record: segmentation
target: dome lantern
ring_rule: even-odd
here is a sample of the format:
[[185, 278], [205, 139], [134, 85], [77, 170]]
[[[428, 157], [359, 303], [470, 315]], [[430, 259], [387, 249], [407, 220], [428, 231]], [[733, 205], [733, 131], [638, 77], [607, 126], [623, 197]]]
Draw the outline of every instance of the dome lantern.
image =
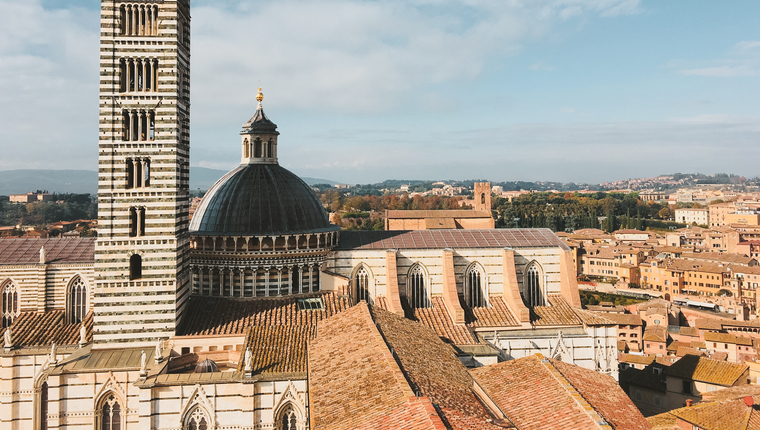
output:
[[278, 164], [277, 153], [277, 142], [279, 133], [276, 125], [265, 115], [262, 104], [264, 97], [261, 88], [258, 88], [258, 92], [256, 96], [257, 103], [257, 109], [253, 117], [243, 125], [243, 129], [240, 133], [242, 137], [242, 151], [241, 164]]

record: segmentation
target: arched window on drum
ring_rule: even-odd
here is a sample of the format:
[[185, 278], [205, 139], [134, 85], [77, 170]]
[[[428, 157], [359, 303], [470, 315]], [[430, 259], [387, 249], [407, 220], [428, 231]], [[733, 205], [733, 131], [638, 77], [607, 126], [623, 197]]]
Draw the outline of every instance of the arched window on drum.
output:
[[534, 261], [529, 264], [525, 269], [521, 292], [522, 299], [525, 305], [530, 308], [537, 306], [546, 306], [545, 287], [543, 280], [543, 271], [540, 265]]
[[486, 284], [487, 280], [485, 275], [485, 271], [481, 265], [477, 263], [472, 263], [467, 269], [465, 273], [465, 281], [464, 285], [465, 297], [465, 301], [470, 308], [488, 307], [488, 290]]
[[411, 267], [407, 275], [406, 292], [407, 300], [411, 308], [427, 308], [431, 306], [429, 294], [429, 288], [427, 276], [427, 273], [422, 265], [418, 263]]
[[353, 280], [355, 302], [365, 301], [371, 304], [372, 302], [372, 298], [370, 293], [371, 277], [367, 268], [363, 265], [356, 270]]

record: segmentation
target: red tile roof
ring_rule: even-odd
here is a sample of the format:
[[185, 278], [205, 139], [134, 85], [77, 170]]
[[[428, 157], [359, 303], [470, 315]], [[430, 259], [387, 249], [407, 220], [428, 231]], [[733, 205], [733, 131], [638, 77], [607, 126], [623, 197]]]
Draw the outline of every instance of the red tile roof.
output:
[[427, 308], [417, 308], [413, 310], [415, 319], [436, 332], [443, 340], [458, 345], [468, 345], [480, 343], [472, 331], [465, 324], [455, 324], [447, 311], [443, 298], [439, 296], [434, 296], [431, 300], [431, 307]]
[[726, 386], [732, 386], [750, 368], [746, 365], [732, 363], [691, 355], [686, 355], [664, 371], [666, 375], [683, 379], [691, 380]]
[[386, 219], [411, 219], [434, 218], [492, 218], [492, 215], [490, 211], [480, 210], [386, 210]]
[[0, 265], [33, 264], [38, 264], [40, 260], [40, 248], [45, 247], [47, 264], [64, 263], [94, 263], [94, 256], [95, 238], [49, 238], [45, 239], [23, 238], [0, 240]]
[[531, 313], [532, 323], [536, 326], [552, 326], [575, 325], [581, 325], [582, 321], [576, 314], [564, 298], [559, 295], [548, 295], [549, 306], [535, 306]]
[[406, 429], [415, 430], [445, 428], [429, 403], [416, 397], [371, 317], [366, 304], [362, 302], [337, 316], [325, 320], [319, 325], [316, 338], [309, 342], [310, 419], [312, 428], [337, 430], [350, 429]]
[[520, 325], [501, 296], [491, 296], [489, 299], [489, 307], [469, 308], [464, 301], [460, 299], [461, 304], [466, 313], [466, 318], [469, 326], [473, 328], [492, 327], [499, 327], [516, 326]]
[[[641, 424], [642, 417], [625, 394], [611, 377], [595, 376], [575, 369], [571, 370], [555, 361], [551, 361], [538, 354], [531, 356], [469, 370], [471, 374], [515, 425], [521, 430], [566, 429], [582, 429], [599, 428], [597, 423], [603, 419], [609, 419], [614, 428], [628, 429], [650, 428]], [[622, 415], [630, 413], [630, 425], [626, 422]], [[608, 396], [611, 401], [604, 401], [603, 396]], [[581, 392], [576, 388], [575, 384], [582, 388]], [[597, 393], [588, 393], [596, 389]], [[587, 396], [596, 404], [590, 402]]]
[[481, 230], [426, 230], [404, 231], [347, 231], [341, 232], [339, 249], [345, 250], [366, 249], [426, 249], [433, 248], [437, 249], [450, 248], [499, 248], [510, 247], [514, 248], [531, 247], [558, 247], [564, 250], [569, 250], [566, 244], [561, 241], [550, 229], [485, 229]]
[[312, 326], [255, 326], [250, 328], [243, 349], [237, 371], [243, 371], [245, 366], [244, 359], [246, 349], [250, 348], [252, 357], [252, 368], [253, 374], [268, 373], [307, 373], [307, 341], [316, 335], [316, 327]]
[[[11, 335], [14, 347], [39, 347], [50, 346], [54, 341], [58, 346], [78, 345], [80, 338], [80, 327], [84, 323], [87, 335], [87, 339], [91, 339], [93, 326], [93, 313], [89, 312], [82, 323], [71, 324], [66, 320], [65, 310], [52, 310], [44, 312], [22, 312], [11, 324]], [[4, 336], [6, 329], [2, 328], [0, 332], [0, 340]]]
[[372, 315], [386, 342], [394, 353], [411, 386], [423, 396], [427, 397], [442, 411], [445, 421], [460, 420], [467, 426], [453, 428], [472, 429], [490, 429], [495, 427], [485, 421], [493, 418], [475, 396], [472, 390], [473, 385], [472, 378], [451, 347], [444, 344], [432, 330], [395, 314], [373, 307]]
[[[319, 321], [349, 308], [348, 298], [334, 291], [280, 297], [236, 299], [228, 298], [191, 296], [181, 327], [177, 330], [179, 335], [193, 336], [202, 335], [238, 334], [243, 336], [251, 326], [290, 325], [292, 326], [315, 325]], [[296, 300], [311, 297], [321, 297], [324, 304], [324, 310], [299, 310]]]
[[587, 402], [615, 429], [650, 429], [649, 425], [644, 417], [612, 377], [574, 365], [553, 360], [549, 360], [551, 364], [561, 373]]

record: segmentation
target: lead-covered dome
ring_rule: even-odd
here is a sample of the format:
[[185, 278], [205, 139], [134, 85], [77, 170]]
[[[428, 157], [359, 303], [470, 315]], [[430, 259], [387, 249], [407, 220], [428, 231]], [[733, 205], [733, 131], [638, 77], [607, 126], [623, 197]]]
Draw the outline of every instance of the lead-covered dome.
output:
[[313, 190], [296, 175], [277, 164], [249, 164], [240, 166], [228, 173], [213, 185], [204, 198], [202, 203], [195, 213], [189, 227], [193, 234], [208, 235], [237, 235], [241, 236], [268, 235], [303, 232], [331, 231], [338, 230], [337, 226], [331, 225], [325, 211]]

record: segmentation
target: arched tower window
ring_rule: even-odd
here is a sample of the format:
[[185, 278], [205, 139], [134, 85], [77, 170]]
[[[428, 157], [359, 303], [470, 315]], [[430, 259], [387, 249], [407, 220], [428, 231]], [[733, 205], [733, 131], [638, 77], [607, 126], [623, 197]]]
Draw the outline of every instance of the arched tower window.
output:
[[472, 308], [488, 306], [488, 298], [487, 289], [485, 283], [485, 274], [483, 269], [479, 264], [475, 263], [468, 268], [465, 274], [465, 302]]
[[277, 430], [298, 430], [297, 424], [298, 418], [297, 412], [293, 406], [289, 404], [281, 410], [279, 417], [277, 421]]
[[133, 280], [142, 278], [142, 259], [139, 254], [135, 254], [130, 257], [130, 280]]
[[410, 270], [407, 277], [407, 297], [410, 307], [415, 308], [425, 308], [430, 307], [430, 301], [428, 295], [428, 288], [426, 278], [426, 274], [423, 268], [420, 264], [415, 264]]
[[97, 428], [100, 430], [121, 430], [122, 426], [122, 415], [121, 406], [114, 394], [109, 394], [105, 396], [99, 409], [100, 415], [100, 424]]
[[356, 303], [363, 300], [371, 304], [370, 287], [370, 276], [368, 270], [363, 266], [356, 271], [354, 278], [355, 293]]
[[12, 281], [5, 284], [2, 290], [2, 327], [9, 327], [13, 321], [19, 314], [19, 289]]
[[255, 139], [254, 140], [254, 158], [261, 158], [262, 156], [262, 144], [261, 139], [257, 138]]
[[247, 138], [243, 140], [244, 158], [250, 158], [250, 147], [248, 139]]
[[485, 204], [486, 202], [486, 198], [485, 193], [481, 193], [481, 204]]
[[207, 430], [209, 421], [203, 409], [199, 407], [195, 407], [187, 416], [184, 427], [185, 430]]
[[542, 279], [542, 271], [538, 263], [534, 262], [527, 267], [525, 273], [521, 293], [522, 298], [525, 305], [530, 308], [537, 306], [545, 306], [546, 303]]
[[77, 276], [69, 285], [67, 301], [68, 307], [67, 311], [69, 322], [72, 324], [80, 323], [84, 318], [87, 312], [87, 287], [81, 277]]

